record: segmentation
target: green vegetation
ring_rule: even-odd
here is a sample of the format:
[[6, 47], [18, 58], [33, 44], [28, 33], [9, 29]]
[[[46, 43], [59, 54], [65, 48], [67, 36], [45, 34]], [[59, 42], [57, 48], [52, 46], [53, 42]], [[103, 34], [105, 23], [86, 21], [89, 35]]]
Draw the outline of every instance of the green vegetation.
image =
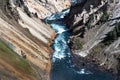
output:
[[100, 53], [103, 49], [104, 48], [109, 45], [120, 37], [120, 23], [117, 23], [114, 29], [107, 34], [106, 35], [106, 36], [102, 42], [100, 43], [98, 44], [100, 45], [95, 46], [92, 51], [95, 53]]
[[33, 75], [33, 71], [34, 72], [31, 67], [29, 63], [26, 61], [28, 60], [26, 60], [21, 57], [20, 57], [14, 52], [1, 40], [0, 41], [0, 59], [5, 61], [5, 62], [9, 64], [19, 71], [27, 74]]
[[92, 50], [92, 53], [96, 53], [97, 54], [101, 52], [105, 46], [103, 43], [99, 43], [99, 44], [95, 46]]
[[112, 43], [113, 41], [118, 39], [119, 36], [120, 38], [120, 23], [117, 23], [114, 29], [108, 33], [106, 38], [102, 41], [105, 45], [108, 45]]
[[75, 38], [75, 43], [77, 47], [77, 49], [82, 49], [83, 47], [83, 43], [77, 38], [76, 40]]
[[100, 20], [103, 24], [105, 22], [108, 21], [108, 19], [110, 15], [109, 15], [106, 11], [102, 16]]

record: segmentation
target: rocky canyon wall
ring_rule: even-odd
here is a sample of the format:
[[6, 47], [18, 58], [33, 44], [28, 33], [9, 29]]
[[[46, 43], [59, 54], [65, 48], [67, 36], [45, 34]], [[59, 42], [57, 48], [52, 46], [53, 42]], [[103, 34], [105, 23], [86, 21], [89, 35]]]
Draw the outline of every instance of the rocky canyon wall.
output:
[[[15, 1], [14, 0], [14, 4], [19, 4], [19, 6], [23, 5], [23, 3], [25, 7], [27, 7], [30, 12], [34, 14], [38, 14], [36, 15], [41, 19], [43, 19], [52, 15], [53, 13], [60, 12], [65, 9], [70, 7], [71, 3], [71, 0], [18, 0], [17, 2]], [[22, 1], [22, 3], [20, 2]]]
[[[43, 21], [43, 19], [50, 16], [54, 13], [62, 11], [64, 9], [68, 8], [70, 5], [70, 1], [68, 0], [27, 0], [1, 0], [0, 3], [0, 39], [1, 43], [4, 43], [6, 47], [7, 46], [12, 50], [14, 54], [18, 54], [22, 59], [26, 60], [30, 63], [36, 66], [38, 71], [37, 70], [38, 74], [34, 73], [37, 75], [41, 76], [43, 77], [41, 78], [48, 79], [48, 74], [45, 77], [46, 73], [50, 73], [51, 65], [50, 59], [53, 52], [53, 51], [50, 46], [52, 44], [54, 37], [55, 39], [56, 34], [51, 28], [50, 26]], [[38, 80], [34, 77], [30, 77], [30, 73], [25, 75], [28, 75], [28, 77], [24, 77], [20, 78], [20, 76], [24, 76], [23, 72], [21, 70], [20, 74], [17, 74], [15, 80], [17, 79], [20, 80]], [[9, 71], [11, 71], [15, 72], [13, 71], [19, 72], [19, 70], [14, 69], [16, 67], [10, 64], [9, 61], [6, 61], [4, 65], [5, 67], [9, 69]], [[8, 54], [9, 56], [9, 52], [3, 51], [3, 52]], [[12, 67], [11, 70], [10, 69], [8, 65], [12, 66]], [[0, 54], [2, 53], [2, 49], [0, 49]], [[21, 64], [27, 65], [25, 64], [21, 62]], [[0, 68], [0, 72], [2, 69], [3, 68]], [[4, 66], [0, 64], [1, 67]], [[0, 75], [0, 76], [4, 76], [5, 75]], [[10, 57], [7, 59], [11, 59]], [[39, 71], [39, 69], [41, 70], [43, 71]], [[43, 74], [42, 76], [41, 74], [42, 72]], [[6, 56], [1, 55], [4, 57]], [[0, 61], [2, 64], [3, 62]], [[2, 71], [5, 72], [5, 71], [6, 70]], [[1, 77], [0, 79], [2, 79]], [[7, 78], [5, 79], [7, 80]], [[4, 59], [3, 60], [4, 62]], [[40, 72], [40, 75], [39, 74]], [[10, 77], [10, 74], [9, 75]], [[13, 70], [12, 69], [13, 68]]]
[[[83, 2], [78, 4], [71, 7], [71, 10], [68, 16], [66, 16], [66, 18], [65, 23], [68, 25], [69, 29], [72, 33], [71, 40], [70, 44], [73, 55], [75, 55], [81, 57], [90, 61], [91, 59], [91, 62], [95, 62], [100, 66], [104, 67], [104, 68], [112, 71], [120, 76], [119, 74], [120, 66], [119, 60], [120, 56], [120, 45], [119, 40], [120, 36], [118, 35], [119, 33], [120, 27], [119, 22], [120, 24], [120, 2], [117, 0], [84, 0]], [[79, 64], [78, 62], [77, 64]]]

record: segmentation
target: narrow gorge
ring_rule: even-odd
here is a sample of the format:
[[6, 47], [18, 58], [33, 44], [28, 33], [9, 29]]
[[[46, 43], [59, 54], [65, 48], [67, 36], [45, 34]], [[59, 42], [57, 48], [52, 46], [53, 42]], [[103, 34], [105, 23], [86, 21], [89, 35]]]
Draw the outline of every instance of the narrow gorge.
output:
[[119, 0], [1, 0], [0, 3], [0, 80], [120, 80], [120, 38], [119, 40], [120, 34], [120, 4]]

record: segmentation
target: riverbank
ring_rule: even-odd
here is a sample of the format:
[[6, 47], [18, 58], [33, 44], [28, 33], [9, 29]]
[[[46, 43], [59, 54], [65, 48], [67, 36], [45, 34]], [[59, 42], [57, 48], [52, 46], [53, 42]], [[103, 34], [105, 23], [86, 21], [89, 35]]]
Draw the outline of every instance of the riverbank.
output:
[[101, 68], [96, 64], [91, 62], [84, 58], [79, 58], [79, 56], [74, 54], [71, 55], [71, 51], [69, 47], [71, 47], [74, 45], [70, 44], [72, 45], [67, 44], [69, 43], [69, 39], [68, 41], [70, 35], [68, 35], [69, 31], [67, 26], [63, 23], [65, 14], [69, 13], [66, 11], [68, 11], [67, 9], [65, 10], [64, 11], [60, 13], [54, 14], [50, 17], [45, 20], [46, 22], [50, 24], [53, 29], [57, 34], [57, 35], [53, 43], [52, 47], [54, 51], [53, 55], [52, 56], [52, 60], [51, 58], [52, 65], [50, 77], [51, 80], [81, 80], [79, 79], [86, 80], [95, 80], [93, 79], [102, 80], [111, 80], [109, 79], [114, 80], [115, 78], [115, 77], [112, 73], [105, 70], [106, 69]]

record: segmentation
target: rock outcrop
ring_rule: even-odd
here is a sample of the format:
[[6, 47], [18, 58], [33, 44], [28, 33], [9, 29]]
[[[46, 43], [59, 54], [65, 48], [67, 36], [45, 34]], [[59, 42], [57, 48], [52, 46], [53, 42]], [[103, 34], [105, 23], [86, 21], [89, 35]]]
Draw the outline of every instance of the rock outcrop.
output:
[[71, 10], [68, 16], [66, 16], [66, 18], [65, 22], [68, 26], [70, 30], [72, 33], [71, 40], [70, 38], [71, 42], [70, 44], [73, 55], [77, 55], [78, 56], [83, 57], [86, 59], [91, 60], [91, 62], [95, 62], [106, 69], [111, 70], [115, 73], [119, 74], [119, 70], [120, 62], [119, 64], [120, 52], [119, 33], [120, 27], [119, 22], [120, 24], [120, 2], [117, 0], [110, 0], [112, 1], [106, 0], [83, 0], [83, 2], [78, 4], [71, 7]]
[[[60, 12], [65, 9], [70, 7], [71, 3], [71, 1], [69, 0], [22, 0], [17, 0], [17, 3], [16, 0], [14, 0], [14, 4], [19, 4], [19, 6], [23, 5], [23, 3], [25, 7], [27, 7], [30, 12], [34, 14], [38, 14], [36, 15], [41, 19], [43, 19], [52, 15], [53, 13]], [[21, 2], [21, 1], [22, 1], [22, 5]]]
[[[53, 13], [62, 11], [62, 10], [67, 8], [70, 6], [70, 2], [69, 0], [63, 1], [65, 0], [60, 1], [54, 0], [45, 0], [47, 1], [41, 0], [1, 0], [0, 3], [0, 40], [1, 40], [11, 49], [17, 54], [26, 60], [27, 60], [32, 64], [34, 64], [37, 68], [38, 66], [37, 70], [41, 69], [41, 71], [37, 73], [44, 73], [44, 75], [41, 75], [40, 76], [45, 79], [48, 79], [48, 76], [47, 78], [49, 72], [51, 68], [51, 63], [50, 61], [51, 55], [53, 52], [53, 51], [50, 46], [52, 44], [54, 37], [55, 39], [56, 34], [51, 28], [51, 27], [42, 20], [41, 19], [48, 17], [53, 14]], [[12, 64], [12, 67], [11, 68], [8, 66], [6, 65], [11, 65], [9, 62], [1, 62], [5, 60], [0, 60], [0, 71], [2, 71], [2, 66], [3, 68], [2, 64], [5, 66], [6, 71], [7, 69], [8, 68], [10, 72], [8, 72], [5, 73], [8, 74], [9, 77], [10, 75], [9, 73], [13, 71], [14, 72], [15, 70], [17, 71], [14, 73], [19, 72], [16, 74], [16, 77], [13, 72], [15, 79], [22, 80], [38, 80], [34, 77], [30, 77], [30, 75], [27, 77], [25, 77], [19, 78], [24, 75], [24, 72], [19, 73], [20, 72], [13, 68], [15, 68]], [[2, 52], [1, 47], [0, 49], [0, 55]], [[2, 73], [0, 76], [2, 76], [2, 74], [4, 78], [4, 76]], [[5, 71], [5, 70], [3, 70], [4, 73]], [[8, 53], [7, 53], [8, 55], [10, 54]], [[3, 64], [3, 63], [7, 63], [5, 64]], [[47, 76], [44, 76], [46, 75], [47, 73]], [[7, 79], [5, 80], [9, 79], [5, 77]], [[11, 70], [9, 69], [13, 69]], [[2, 79], [1, 77], [0, 79]], [[22, 62], [21, 63], [22, 65]], [[41, 72], [42, 71], [44, 72]]]
[[[54, 37], [55, 39], [56, 34], [51, 28], [48, 24], [45, 23], [43, 19], [50, 16], [54, 13], [59, 12], [70, 7], [71, 3], [70, 0], [1, 0], [0, 3], [0, 40], [7, 45], [5, 46], [7, 46], [15, 52], [13, 52], [14, 54], [16, 53], [24, 59], [29, 61], [31, 64], [35, 65], [35, 73], [37, 70], [38, 76], [39, 76], [45, 79], [48, 79], [49, 73], [51, 68], [51, 64], [50, 59], [53, 52], [53, 51], [50, 46], [52, 44]], [[12, 77], [18, 80], [38, 80], [34, 77], [30, 77], [30, 75], [27, 77], [22, 77], [21, 79], [21, 76], [24, 76], [24, 71], [23, 73], [21, 70], [20, 74], [15, 75], [17, 76], [11, 76], [11, 75], [14, 75], [14, 73], [10, 75], [9, 72], [14, 72], [15, 70], [19, 73], [20, 72], [15, 69], [13, 69], [17, 67], [15, 67], [8, 62], [6, 61], [4, 65], [6, 70], [7, 70], [7, 67], [9, 70], [10, 71], [5, 74], [11, 77], [5, 77], [6, 80], [9, 78], [13, 80]], [[4, 60], [0, 60], [0, 71], [1, 71], [5, 72], [5, 70], [2, 70], [1, 65], [2, 64]], [[9, 68], [7, 65], [8, 65], [12, 66], [11, 71]], [[5, 76], [2, 74], [0, 74], [0, 77]], [[2, 52], [3, 51], [0, 51], [1, 54]], [[6, 52], [8, 55], [10, 54]], [[0, 79], [4, 79], [2, 78], [0, 78]], [[32, 67], [34, 67], [33, 65]], [[1, 50], [1, 47], [0, 49]], [[22, 62], [21, 63], [22, 65]]]

